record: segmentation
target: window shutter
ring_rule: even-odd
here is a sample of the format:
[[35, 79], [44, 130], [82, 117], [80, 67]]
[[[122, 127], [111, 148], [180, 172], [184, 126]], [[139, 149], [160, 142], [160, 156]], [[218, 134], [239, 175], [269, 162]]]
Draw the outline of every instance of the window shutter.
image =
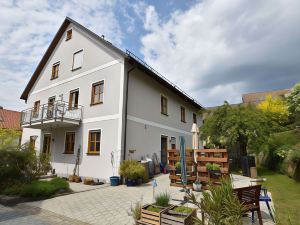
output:
[[82, 67], [83, 61], [83, 50], [80, 51], [75, 53], [74, 52], [73, 61], [73, 69], [76, 69]]

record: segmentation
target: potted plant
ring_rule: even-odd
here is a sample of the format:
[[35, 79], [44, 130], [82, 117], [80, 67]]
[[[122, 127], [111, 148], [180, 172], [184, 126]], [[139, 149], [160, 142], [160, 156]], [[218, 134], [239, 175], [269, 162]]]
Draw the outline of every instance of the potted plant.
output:
[[206, 170], [210, 173], [219, 173], [220, 171], [220, 165], [215, 163], [206, 163]]
[[[162, 193], [156, 196], [155, 201], [155, 203], [151, 204], [147, 204], [142, 207], [141, 212], [141, 217], [140, 222], [146, 224], [161, 224], [161, 214], [165, 211], [170, 207], [169, 203], [170, 199], [170, 195], [166, 192], [164, 193]], [[148, 222], [151, 221], [151, 223]]]
[[176, 174], [181, 174], [181, 163], [180, 162], [176, 162], [175, 165]]
[[145, 168], [135, 160], [123, 160], [120, 166], [120, 175], [125, 178], [125, 182], [127, 186], [135, 186], [138, 184], [138, 180], [141, 179], [143, 179], [145, 176]]
[[197, 179], [193, 184], [193, 190], [197, 192], [200, 192], [201, 191], [201, 187], [202, 187], [201, 183], [199, 179]]
[[196, 209], [191, 208], [183, 206], [171, 206], [168, 210], [164, 211], [161, 216], [162, 220], [162, 225], [174, 224], [175, 225], [186, 225], [193, 224], [193, 218], [196, 217]]

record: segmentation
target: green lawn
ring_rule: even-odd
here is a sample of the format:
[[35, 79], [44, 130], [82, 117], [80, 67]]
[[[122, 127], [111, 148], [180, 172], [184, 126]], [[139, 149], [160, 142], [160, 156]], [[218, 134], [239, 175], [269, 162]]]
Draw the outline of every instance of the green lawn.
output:
[[279, 174], [275, 172], [264, 169], [259, 169], [258, 173], [260, 177], [267, 178], [267, 181], [263, 183], [263, 186], [267, 187], [270, 192], [271, 192], [273, 201], [275, 205], [276, 215], [280, 219], [280, 224], [289, 225], [296, 225], [300, 224], [300, 182], [297, 182], [290, 178], [285, 175]]

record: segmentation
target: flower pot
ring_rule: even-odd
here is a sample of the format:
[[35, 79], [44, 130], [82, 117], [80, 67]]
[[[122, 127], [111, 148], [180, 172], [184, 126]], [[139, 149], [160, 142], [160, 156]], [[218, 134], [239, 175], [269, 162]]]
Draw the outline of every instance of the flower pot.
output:
[[111, 178], [110, 176], [110, 182], [111, 186], [118, 186], [120, 182], [120, 177], [116, 176], [112, 176]]
[[193, 190], [197, 192], [200, 192], [201, 190], [202, 184], [201, 183], [199, 184], [193, 183]]
[[81, 177], [78, 176], [74, 176], [74, 182], [79, 183], [81, 182]]
[[138, 180], [134, 179], [125, 178], [125, 180], [126, 186], [130, 187], [131, 186], [136, 186], [137, 185], [137, 181]]

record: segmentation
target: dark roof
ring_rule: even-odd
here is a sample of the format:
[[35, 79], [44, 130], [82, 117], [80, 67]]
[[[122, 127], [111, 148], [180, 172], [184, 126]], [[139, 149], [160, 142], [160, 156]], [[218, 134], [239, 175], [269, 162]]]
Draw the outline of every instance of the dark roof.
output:
[[289, 93], [290, 93], [291, 90], [289, 89], [283, 89], [279, 90], [275, 90], [271, 91], [259, 92], [243, 94], [242, 99], [243, 103], [246, 103], [257, 104], [265, 100], [267, 96], [277, 97], [278, 96], [283, 96]]
[[83, 30], [109, 48], [118, 53], [129, 61], [131, 62], [135, 62], [139, 69], [140, 69], [162, 84], [168, 88], [172, 90], [177, 94], [185, 99], [198, 108], [202, 108], [204, 107], [174, 84], [168, 80], [151, 67], [137, 57], [133, 54], [128, 51], [126, 53], [112, 44], [77, 22], [68, 17], [66, 17], [53, 39], [33, 74], [30, 80], [22, 94], [20, 99], [27, 100], [30, 91], [38, 77], [43, 68], [47, 62], [48, 59], [54, 50], [57, 44], [61, 38], [69, 24], [71, 23], [76, 26]]
[[0, 109], [0, 128], [9, 129], [21, 130], [20, 123], [21, 114], [20, 112], [4, 109]]

